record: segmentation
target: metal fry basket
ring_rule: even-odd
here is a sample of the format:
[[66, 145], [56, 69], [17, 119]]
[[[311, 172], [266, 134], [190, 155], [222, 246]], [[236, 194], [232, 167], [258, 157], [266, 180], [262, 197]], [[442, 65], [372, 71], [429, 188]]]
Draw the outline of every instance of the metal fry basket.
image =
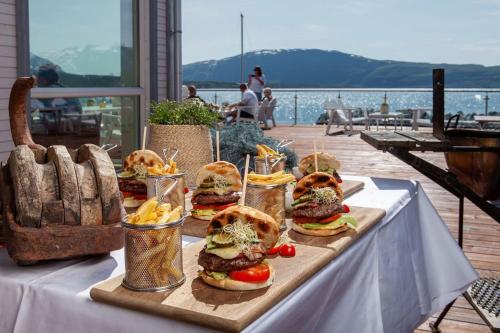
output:
[[275, 219], [280, 226], [280, 231], [286, 230], [285, 199], [287, 184], [271, 185], [265, 185], [247, 184], [246, 201], [246, 205], [259, 210], [269, 215]]
[[178, 173], [171, 175], [154, 176], [148, 175], [147, 178], [147, 194], [148, 198], [154, 197], [154, 196], [158, 197], [159, 202], [166, 203], [170, 203], [173, 207], [182, 206], [184, 213], [185, 207], [185, 189], [186, 185], [184, 177], [185, 177], [185, 173]]
[[280, 171], [284, 171], [286, 163], [287, 158], [284, 156], [278, 158], [272, 157], [267, 157], [265, 158], [255, 157], [254, 162], [255, 172], [258, 174], [271, 174]]
[[185, 276], [183, 272], [182, 257], [182, 236], [181, 229], [185, 216], [182, 216], [179, 220], [159, 225], [137, 225], [124, 222], [122, 223], [125, 233], [125, 276], [122, 282], [123, 286], [129, 289], [137, 291], [161, 291], [173, 288], [181, 284], [185, 281]]

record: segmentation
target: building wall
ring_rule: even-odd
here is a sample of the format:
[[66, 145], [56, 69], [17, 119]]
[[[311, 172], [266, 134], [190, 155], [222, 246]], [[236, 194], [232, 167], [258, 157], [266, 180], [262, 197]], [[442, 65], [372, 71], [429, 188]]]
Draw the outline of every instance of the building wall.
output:
[[[10, 129], [8, 111], [8, 105], [10, 89], [17, 76], [16, 41], [16, 0], [0, 0], [0, 161], [5, 161], [13, 147]], [[167, 82], [166, 64], [167, 53], [166, 48], [167, 37], [166, 8], [166, 0], [157, 0], [157, 48], [158, 100], [162, 100], [166, 98]]]
[[8, 105], [10, 89], [17, 76], [16, 49], [16, 22], [15, 15], [16, 11], [15, 4], [15, 0], [0, 0], [0, 161], [5, 161], [8, 157], [8, 155], [13, 146], [10, 130], [8, 111]]
[[157, 66], [158, 88], [158, 100], [162, 100], [166, 99], [167, 89], [167, 30], [166, 7], [166, 0], [157, 0], [158, 11], [157, 12], [157, 44]]

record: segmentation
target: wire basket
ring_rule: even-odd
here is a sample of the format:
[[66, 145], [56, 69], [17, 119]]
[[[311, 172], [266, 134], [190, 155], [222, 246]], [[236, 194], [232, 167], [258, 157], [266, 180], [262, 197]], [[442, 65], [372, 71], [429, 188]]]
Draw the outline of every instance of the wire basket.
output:
[[263, 185], [247, 184], [246, 200], [245, 204], [250, 207], [257, 209], [273, 217], [280, 226], [280, 231], [286, 230], [286, 222], [285, 199], [287, 184], [273, 185]]
[[129, 289], [137, 291], [161, 291], [173, 288], [181, 284], [185, 281], [185, 276], [183, 272], [182, 257], [182, 238], [181, 229], [185, 216], [178, 220], [159, 225], [137, 225], [124, 222], [122, 225], [125, 231], [125, 276], [122, 282], [123, 286]]
[[186, 186], [185, 177], [185, 173], [177, 173], [179, 174], [155, 176], [147, 175], [147, 194], [148, 198], [154, 197], [156, 196], [161, 203], [170, 203], [174, 207], [181, 206], [185, 212], [185, 190]]
[[255, 157], [254, 161], [255, 173], [260, 174], [271, 174], [276, 172], [285, 170], [286, 160], [287, 160], [286, 156], [278, 158], [263, 158]]

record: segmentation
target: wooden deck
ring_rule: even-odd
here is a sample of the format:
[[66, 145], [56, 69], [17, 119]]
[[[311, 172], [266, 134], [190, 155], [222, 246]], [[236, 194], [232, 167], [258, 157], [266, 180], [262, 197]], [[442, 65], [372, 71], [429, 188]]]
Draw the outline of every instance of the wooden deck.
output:
[[[305, 126], [289, 127], [281, 126], [265, 132], [266, 135], [282, 139], [286, 138], [295, 140], [293, 146], [300, 157], [311, 152], [313, 148], [313, 140], [316, 140], [318, 149], [335, 154], [342, 164], [341, 174], [417, 180], [421, 182], [427, 194], [452, 233], [456, 238], [458, 221], [458, 199], [442, 188], [409, 166], [388, 153], [384, 153], [375, 149], [360, 139], [359, 134], [351, 136], [344, 135], [330, 136], [324, 136], [325, 128], [321, 126]], [[466, 200], [465, 204], [464, 252], [481, 276], [500, 276], [500, 225], [494, 221], [471, 203]], [[479, 332], [491, 332], [465, 299], [461, 297], [455, 304], [441, 324], [442, 333]], [[444, 155], [440, 153], [424, 153], [427, 160], [441, 167], [445, 167]], [[416, 332], [426, 332], [430, 331], [428, 323], [423, 323]]]

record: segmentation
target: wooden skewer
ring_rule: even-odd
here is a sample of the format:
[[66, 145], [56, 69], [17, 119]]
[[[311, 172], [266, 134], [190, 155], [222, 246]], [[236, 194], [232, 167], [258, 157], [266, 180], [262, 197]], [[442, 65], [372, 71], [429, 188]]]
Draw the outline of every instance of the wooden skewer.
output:
[[216, 134], [216, 155], [217, 161], [220, 161], [220, 139], [219, 132], [217, 129]]
[[317, 154], [316, 141], [313, 141], [314, 154], [314, 158], [315, 172], [318, 172], [318, 163]]
[[145, 150], [146, 148], [147, 131], [147, 125], [145, 125], [144, 128], [143, 135], [142, 146], [142, 150]]
[[241, 205], [245, 205], [246, 194], [248, 177], [248, 171], [249, 167], [250, 155], [248, 154], [247, 153], [246, 157], [244, 173], [243, 186], [241, 200]]

